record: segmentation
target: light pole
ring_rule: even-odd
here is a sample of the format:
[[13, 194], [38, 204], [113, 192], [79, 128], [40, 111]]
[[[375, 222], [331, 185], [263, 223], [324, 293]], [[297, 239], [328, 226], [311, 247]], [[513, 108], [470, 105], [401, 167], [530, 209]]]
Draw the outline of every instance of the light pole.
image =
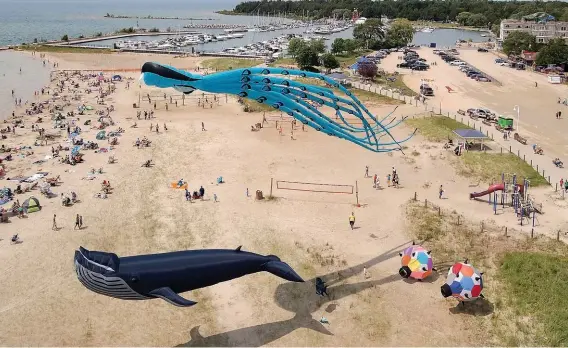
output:
[[520, 130], [519, 132], [520, 126], [520, 109], [519, 105], [515, 105], [513, 110], [517, 112], [517, 123], [516, 132], [520, 134]]

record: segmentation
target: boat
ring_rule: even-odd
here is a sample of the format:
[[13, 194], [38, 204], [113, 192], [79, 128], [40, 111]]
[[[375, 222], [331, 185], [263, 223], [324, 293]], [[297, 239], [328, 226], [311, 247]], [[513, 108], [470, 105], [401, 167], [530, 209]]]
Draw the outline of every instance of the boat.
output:
[[434, 30], [434, 28], [426, 27], [424, 29], [423, 27], [420, 31], [423, 33], [432, 33]]
[[240, 33], [234, 33], [236, 34], [231, 34], [233, 38], [243, 38], [244, 36], [244, 34]]

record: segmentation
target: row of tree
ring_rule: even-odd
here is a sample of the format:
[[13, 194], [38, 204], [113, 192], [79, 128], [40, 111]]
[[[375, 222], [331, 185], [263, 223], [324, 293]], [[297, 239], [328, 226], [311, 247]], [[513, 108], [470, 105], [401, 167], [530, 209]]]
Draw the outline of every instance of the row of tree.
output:
[[568, 2], [558, 1], [503, 1], [481, 0], [383, 0], [379, 1], [367, 0], [262, 0], [260, 1], [249, 1], [238, 4], [232, 11], [243, 14], [291, 14], [297, 16], [304, 16], [312, 18], [337, 17], [350, 17], [352, 12], [355, 7], [362, 16], [369, 18], [379, 18], [383, 15], [389, 18], [404, 18], [414, 21], [418, 20], [439, 21], [457, 21], [460, 13], [468, 13], [478, 15], [472, 18], [470, 22], [462, 18], [462, 22], [467, 25], [474, 24], [484, 26], [489, 23], [494, 24], [500, 23], [501, 19], [518, 18], [537, 12], [545, 12], [560, 20], [568, 21]]
[[414, 32], [411, 24], [408, 20], [402, 19], [395, 20], [386, 32], [384, 27], [379, 19], [372, 18], [361, 24], [354, 27], [353, 39], [336, 38], [331, 47], [331, 52], [326, 53], [326, 48], [323, 40], [315, 40], [308, 42], [298, 38], [292, 39], [289, 43], [288, 52], [295, 60], [298, 66], [302, 68], [317, 66], [322, 66], [329, 70], [339, 67], [339, 63], [334, 55], [346, 54], [351, 55], [357, 50], [362, 48], [369, 49], [374, 49], [398, 47], [404, 47], [412, 41]]
[[551, 65], [568, 64], [568, 46], [563, 38], [558, 38], [550, 40], [547, 44], [541, 44], [537, 43], [536, 37], [527, 32], [515, 31], [510, 33], [503, 42], [503, 52], [509, 55], [520, 55], [523, 51], [538, 52], [535, 63], [542, 66]]

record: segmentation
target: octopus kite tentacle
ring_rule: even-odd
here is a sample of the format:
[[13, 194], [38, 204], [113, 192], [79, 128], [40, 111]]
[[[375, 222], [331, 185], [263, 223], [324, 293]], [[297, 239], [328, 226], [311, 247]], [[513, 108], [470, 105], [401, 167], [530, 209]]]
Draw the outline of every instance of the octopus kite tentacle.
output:
[[[306, 125], [318, 131], [347, 140], [374, 152], [388, 152], [402, 149], [400, 144], [412, 138], [416, 130], [403, 140], [396, 140], [389, 130], [401, 124], [406, 118], [386, 120], [395, 112], [396, 108], [379, 121], [350, 91], [335, 81], [321, 74], [302, 71], [277, 68], [252, 68], [231, 70], [203, 76], [191, 73], [155, 63], [145, 63], [142, 68], [141, 80], [147, 85], [162, 88], [173, 88], [188, 95], [196, 90], [212, 93], [232, 94], [266, 104], [282, 111]], [[308, 78], [322, 81], [333, 88], [302, 83], [294, 78]], [[333, 109], [336, 117], [328, 116], [319, 110], [320, 106]], [[344, 115], [353, 115], [361, 123], [361, 127], [352, 123]], [[386, 135], [393, 141], [383, 142], [379, 141]], [[334, 88], [348, 97], [339, 96], [334, 93]]]

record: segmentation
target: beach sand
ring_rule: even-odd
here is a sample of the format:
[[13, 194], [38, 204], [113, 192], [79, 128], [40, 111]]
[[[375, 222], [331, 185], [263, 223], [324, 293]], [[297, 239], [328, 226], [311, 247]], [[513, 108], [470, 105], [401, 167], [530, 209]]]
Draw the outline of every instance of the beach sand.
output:
[[[296, 129], [291, 140], [289, 123], [284, 123], [284, 135], [280, 136], [274, 123], [281, 118], [277, 111], [267, 114], [270, 123], [258, 132], [251, 132], [250, 126], [262, 120], [262, 113], [244, 113], [235, 98], [220, 96], [218, 105], [208, 108], [197, 107], [198, 91], [186, 99], [186, 106], [170, 105], [167, 112], [162, 99], [152, 120], [136, 120], [136, 111], [153, 109], [143, 98], [140, 110], [132, 107], [139, 99], [138, 94], [169, 95], [177, 93], [137, 86], [138, 73], [120, 73], [133, 79], [128, 90], [125, 81], [116, 84], [118, 90], [104, 101], [116, 109], [110, 114], [116, 124], [108, 129], [125, 128], [117, 146], [107, 154], [83, 150], [85, 162], [74, 166], [60, 164], [51, 159], [37, 166], [31, 163], [50, 154], [51, 145], [64, 144], [65, 135], [46, 146], [33, 148], [34, 155], [7, 162], [8, 176], [46, 171], [49, 177], [61, 176], [61, 184], [51, 189], [58, 195], [75, 191], [81, 202], [63, 208], [59, 198], [45, 199], [37, 190], [16, 197], [21, 202], [32, 194], [40, 199], [43, 209], [23, 219], [11, 218], [11, 224], [0, 224], [0, 343], [5, 345], [80, 346], [243, 346], [363, 346], [394, 345], [411, 346], [488, 344], [489, 332], [470, 328], [474, 317], [452, 315], [449, 311], [457, 301], [443, 299], [439, 294], [444, 275], [416, 285], [402, 281], [398, 273], [400, 262], [398, 253], [412, 242], [404, 217], [404, 205], [416, 194], [445, 208], [455, 210], [478, 221], [492, 218], [497, 225], [515, 223], [514, 214], [494, 215], [487, 204], [470, 202], [468, 193], [486, 188], [458, 175], [448, 163], [449, 152], [416, 136], [403, 153], [377, 154], [311, 129]], [[77, 247], [112, 252], [120, 256], [206, 248], [235, 248], [240, 245], [249, 252], [276, 255], [289, 264], [308, 282], [292, 284], [267, 273], [258, 273], [181, 295], [199, 303], [191, 308], [177, 308], [161, 300], [125, 301], [95, 294], [79, 284], [73, 266], [73, 254]], [[60, 62], [60, 69], [133, 69], [150, 60], [193, 69], [200, 60], [143, 55], [107, 55], [61, 54], [49, 57]], [[356, 194], [332, 194], [277, 189], [279, 180], [357, 186], [360, 207], [356, 207]], [[28, 128], [36, 117], [25, 117], [26, 129], [2, 142], [6, 145], [32, 145], [36, 134]], [[183, 177], [192, 191], [203, 185], [206, 199], [186, 202], [182, 190], [172, 189], [169, 185]], [[332, 299], [316, 297], [313, 278], [323, 275], [335, 293]], [[552, 231], [563, 221], [561, 208], [548, 207], [543, 229]], [[98, 130], [82, 125], [86, 119], [97, 120], [92, 111], [78, 120], [84, 140], [94, 140]], [[386, 187], [386, 176], [394, 165], [401, 178], [401, 188]], [[107, 199], [94, 198], [103, 180], [109, 180], [114, 189]], [[373, 189], [372, 179], [363, 177], [366, 165], [371, 175], [379, 174], [382, 189]], [[396, 113], [410, 116], [424, 110], [405, 104]], [[381, 116], [392, 110], [392, 106], [371, 105], [369, 110]], [[91, 168], [102, 167], [104, 172], [91, 181], [83, 179]], [[132, 143], [146, 135], [152, 142], [150, 147], [138, 149]], [[262, 190], [265, 197], [270, 194], [272, 178], [274, 199], [254, 200], [255, 190]], [[96, 104], [94, 94], [82, 95], [80, 102], [104, 109]], [[83, 215], [84, 228], [73, 230], [76, 213]], [[349, 229], [348, 216], [354, 211], [357, 219], [356, 230]], [[402, 138], [413, 130], [399, 126], [394, 133]], [[10, 235], [18, 233], [23, 242], [17, 245], [9, 244]], [[438, 200], [438, 185], [444, 185], [448, 199]], [[58, 231], [51, 230], [53, 214], [57, 214]], [[140, 165], [149, 158], [156, 164], [148, 169]], [[150, 125], [160, 124], [160, 135], [150, 131]], [[107, 164], [108, 155], [116, 155], [117, 163]], [[15, 183], [2, 180], [2, 184], [14, 189]], [[371, 273], [369, 279], [363, 276], [363, 266]], [[317, 322], [323, 316], [329, 320], [330, 325]], [[446, 72], [440, 70], [434, 78], [442, 79]], [[108, 147], [107, 141], [97, 141], [101, 147]], [[215, 184], [220, 175], [226, 183]], [[464, 93], [471, 87], [463, 82]]]

